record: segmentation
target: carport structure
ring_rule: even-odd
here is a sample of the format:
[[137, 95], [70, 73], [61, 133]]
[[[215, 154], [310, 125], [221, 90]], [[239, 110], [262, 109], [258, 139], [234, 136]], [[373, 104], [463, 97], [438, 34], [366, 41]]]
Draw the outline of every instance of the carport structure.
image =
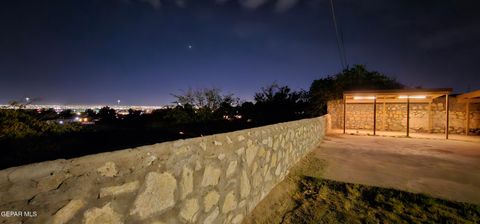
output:
[[[409, 137], [410, 121], [410, 103], [429, 103], [429, 114], [431, 114], [431, 104], [434, 99], [440, 97], [445, 96], [445, 138], [448, 139], [449, 115], [449, 108], [448, 97], [452, 90], [451, 88], [438, 88], [436, 89], [410, 89], [388, 90], [377, 90], [355, 91], [345, 91], [343, 94], [343, 133], [346, 133], [346, 114], [347, 104], [372, 104], [373, 110], [373, 135], [376, 135], [377, 115], [376, 117], [377, 109], [377, 104], [381, 103], [384, 105], [383, 108], [385, 110], [385, 103], [395, 103], [399, 104], [404, 103], [406, 104], [406, 136]], [[468, 95], [465, 99], [472, 96]]]
[[475, 90], [477, 91], [474, 91], [462, 94], [457, 96], [457, 98], [458, 102], [463, 103], [465, 103], [465, 117], [466, 115], [465, 124], [465, 134], [468, 135], [469, 135], [470, 129], [470, 104], [475, 103], [480, 103], [480, 90]]

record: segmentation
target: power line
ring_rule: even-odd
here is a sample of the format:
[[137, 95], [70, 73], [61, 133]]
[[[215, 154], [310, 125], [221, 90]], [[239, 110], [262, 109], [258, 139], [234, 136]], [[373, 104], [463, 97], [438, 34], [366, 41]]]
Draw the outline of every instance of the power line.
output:
[[345, 46], [344, 48], [343, 34], [341, 28], [339, 28], [336, 18], [334, 5], [333, 0], [330, 0], [331, 6], [332, 18], [335, 30], [336, 38], [337, 42], [337, 46], [339, 53], [340, 61], [342, 68], [342, 69], [346, 69], [348, 65], [347, 60]]

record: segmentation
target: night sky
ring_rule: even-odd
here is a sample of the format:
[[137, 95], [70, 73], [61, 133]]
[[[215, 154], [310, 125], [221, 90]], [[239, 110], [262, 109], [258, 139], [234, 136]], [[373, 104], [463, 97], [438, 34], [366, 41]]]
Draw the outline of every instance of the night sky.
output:
[[[121, 0], [1, 0], [0, 5], [0, 103], [27, 97], [41, 97], [41, 103], [80, 104], [115, 104], [117, 99], [122, 99], [122, 104], [139, 105], [161, 105], [173, 102], [170, 93], [178, 93], [189, 88], [214, 87], [248, 100], [263, 86], [276, 82], [297, 89], [308, 89], [313, 80], [337, 73], [341, 70], [329, 0]], [[349, 0], [335, 0], [337, 17], [342, 30], [349, 64], [365, 64], [369, 69], [381, 71], [412, 87], [453, 87], [456, 92], [480, 89], [479, 61], [480, 57], [480, 8], [476, 0], [449, 1], [437, 0], [371, 0], [367, 1]]]

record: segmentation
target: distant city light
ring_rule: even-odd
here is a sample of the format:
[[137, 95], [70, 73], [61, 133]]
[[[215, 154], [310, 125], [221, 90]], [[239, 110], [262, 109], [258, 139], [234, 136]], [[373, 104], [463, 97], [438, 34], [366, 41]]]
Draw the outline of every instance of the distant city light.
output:
[[422, 95], [410, 96], [402, 96], [404, 95], [400, 96], [397, 98], [402, 99], [408, 99], [406, 98], [411, 99], [426, 99], [426, 96]]
[[120, 115], [124, 115], [124, 116], [129, 114], [130, 113], [126, 110], [120, 110], [116, 112], [118, 113], [116, 114]]
[[372, 100], [377, 98], [374, 96], [354, 96], [353, 99], [356, 100]]
[[29, 99], [31, 98], [27, 97], [24, 99], [28, 102], [31, 100]]
[[[90, 109], [97, 112], [102, 108], [106, 106], [116, 110], [126, 110], [130, 109], [143, 111], [169, 108], [169, 107], [173, 108], [173, 105], [155, 106], [132, 105], [76, 105], [45, 105], [31, 104], [27, 104], [23, 109], [32, 109], [37, 110], [48, 109], [52, 108], [58, 113], [64, 110], [72, 110], [81, 112]], [[6, 104], [0, 104], [0, 109], [9, 109], [14, 108], [10, 105]], [[76, 112], [75, 115], [79, 116]]]

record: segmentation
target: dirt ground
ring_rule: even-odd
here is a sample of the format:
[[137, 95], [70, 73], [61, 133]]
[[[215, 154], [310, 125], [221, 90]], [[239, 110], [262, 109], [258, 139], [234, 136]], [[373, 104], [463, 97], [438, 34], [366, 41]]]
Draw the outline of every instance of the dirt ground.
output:
[[289, 173], [286, 178], [275, 187], [255, 208], [243, 221], [244, 224], [256, 224], [283, 223], [288, 213], [296, 207], [296, 203], [293, 194], [297, 193], [298, 185], [302, 176], [309, 176], [319, 178], [321, 177], [325, 168], [325, 162], [315, 157], [314, 153], [310, 153], [303, 158], [291, 168]]
[[370, 136], [338, 135], [329, 135], [319, 147], [314, 150], [316, 157], [326, 161], [328, 165], [325, 170], [324, 178], [338, 181], [390, 188], [429, 195], [450, 200], [480, 204], [480, 143], [450, 140], [405, 138]]
[[[293, 204], [288, 206], [288, 211], [282, 207], [283, 214], [271, 214], [275, 207], [270, 207], [267, 211], [264, 207], [255, 209], [253, 214], [263, 214], [261, 222], [259, 220], [249, 219], [251, 223], [309, 224], [354, 223], [400, 223], [404, 224], [413, 223], [429, 223], [433, 224], [440, 223], [460, 223], [471, 224], [480, 222], [480, 206], [466, 203], [456, 202], [433, 198], [425, 195], [396, 190], [342, 182], [305, 176], [298, 180], [297, 188], [292, 193]], [[265, 217], [272, 217], [267, 221]]]

